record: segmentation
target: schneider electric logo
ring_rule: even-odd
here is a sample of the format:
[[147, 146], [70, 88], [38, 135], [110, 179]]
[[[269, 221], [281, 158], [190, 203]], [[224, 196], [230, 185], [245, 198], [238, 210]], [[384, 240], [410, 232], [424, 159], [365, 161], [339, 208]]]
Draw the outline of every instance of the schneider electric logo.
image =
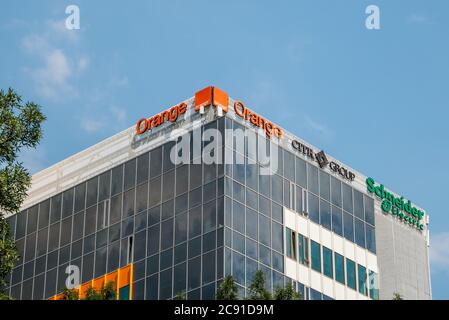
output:
[[382, 211], [386, 214], [391, 214], [399, 219], [405, 223], [407, 223], [415, 227], [421, 231], [424, 230], [424, 226], [421, 222], [424, 215], [424, 212], [412, 205], [410, 200], [407, 200], [402, 197], [397, 197], [393, 194], [385, 190], [384, 185], [376, 185], [374, 178], [367, 178], [366, 183], [368, 192], [373, 193], [382, 201], [381, 206]]
[[293, 149], [300, 153], [301, 153], [312, 160], [317, 162], [321, 169], [324, 169], [327, 165], [331, 171], [336, 173], [347, 180], [352, 181], [355, 179], [355, 174], [348, 169], [344, 167], [333, 161], [329, 161], [326, 156], [326, 154], [322, 151], [315, 153], [312, 148], [307, 146], [296, 140], [292, 140], [292, 145]]

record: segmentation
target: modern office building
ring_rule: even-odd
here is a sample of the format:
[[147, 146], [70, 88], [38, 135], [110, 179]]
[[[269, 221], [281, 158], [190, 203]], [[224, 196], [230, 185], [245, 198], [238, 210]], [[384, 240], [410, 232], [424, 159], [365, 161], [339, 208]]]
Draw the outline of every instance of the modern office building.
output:
[[34, 175], [29, 195], [20, 212], [7, 218], [21, 257], [11, 274], [9, 292], [16, 299], [58, 299], [73, 268], [79, 271], [81, 296], [88, 286], [100, 287], [108, 279], [117, 282], [119, 299], [171, 299], [183, 291], [188, 299], [213, 299], [219, 282], [228, 274], [234, 275], [243, 298], [257, 268], [265, 274], [267, 288], [273, 290], [291, 282], [305, 299], [391, 299], [396, 291], [406, 299], [431, 299], [429, 263], [429, 219], [425, 211], [400, 195], [390, 191], [379, 182], [360, 173], [266, 119], [240, 101], [232, 99], [217, 87], [206, 87], [191, 98], [152, 117], [146, 115], [133, 126]]

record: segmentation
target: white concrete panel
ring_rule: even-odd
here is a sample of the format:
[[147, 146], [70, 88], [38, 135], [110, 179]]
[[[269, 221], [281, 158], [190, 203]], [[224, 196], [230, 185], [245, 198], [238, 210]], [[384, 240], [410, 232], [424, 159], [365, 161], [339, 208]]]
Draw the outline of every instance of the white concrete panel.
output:
[[323, 289], [322, 292], [323, 293], [328, 296], [334, 298], [334, 284], [333, 286], [334, 281], [331, 279], [324, 276], [322, 278], [322, 285], [323, 283], [322, 289]]
[[304, 217], [297, 214], [296, 216], [297, 222], [297, 232], [298, 232], [307, 237], [309, 237], [309, 232], [308, 227], [309, 221], [305, 218]]
[[287, 257], [285, 257], [284, 260], [285, 272], [286, 276], [287, 276], [295, 280], [297, 280], [297, 262]]
[[338, 300], [344, 300], [345, 298], [345, 290], [346, 290], [345, 286], [337, 282], [336, 281], [334, 285], [335, 287], [335, 299]]
[[310, 223], [309, 226], [310, 230], [309, 228], [310, 233], [309, 234], [309, 238], [315, 241], [316, 242], [320, 243], [320, 228], [317, 224], [313, 223]]
[[348, 241], [345, 239], [343, 239], [344, 245], [344, 255], [348, 258], [354, 261], [355, 261], [355, 245], [349, 241]]
[[356, 246], [356, 261], [360, 264], [366, 266], [366, 250], [361, 248], [358, 246]]
[[310, 287], [318, 291], [322, 292], [322, 287], [321, 283], [322, 281], [322, 275], [319, 273], [313, 270], [311, 270], [311, 280]]
[[375, 272], [378, 273], [378, 267], [377, 260], [377, 256], [372, 253], [368, 251], [367, 252], [366, 256], [367, 258], [367, 263], [366, 265], [370, 270]]
[[310, 269], [298, 263], [298, 281], [307, 286], [310, 286], [310, 281], [309, 277]]
[[346, 289], [346, 299], [349, 300], [356, 300], [357, 298], [358, 293], [355, 291], [351, 289], [347, 288]]
[[343, 238], [337, 235], [334, 234], [332, 235], [333, 239], [333, 250], [341, 255], [344, 255], [344, 251]]
[[283, 209], [284, 213], [284, 220], [285, 226], [291, 229], [292, 230], [296, 230], [296, 214], [290, 210], [284, 207]]
[[331, 249], [332, 247], [332, 233], [326, 229], [322, 227], [320, 227], [321, 229], [321, 244], [326, 247]]

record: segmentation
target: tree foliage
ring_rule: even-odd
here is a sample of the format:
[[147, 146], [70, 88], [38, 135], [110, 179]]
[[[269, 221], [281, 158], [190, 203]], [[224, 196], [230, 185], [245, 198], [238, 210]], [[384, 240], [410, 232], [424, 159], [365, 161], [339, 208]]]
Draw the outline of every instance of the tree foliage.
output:
[[291, 283], [288, 283], [285, 288], [278, 288], [275, 290], [274, 297], [275, 300], [300, 300], [301, 298], [300, 293], [296, 292]]
[[392, 300], [404, 300], [401, 294], [400, 294], [396, 292], [395, 293], [394, 291]]
[[85, 295], [85, 299], [83, 300], [116, 300], [116, 290], [115, 283], [112, 281], [108, 281], [110, 282], [105, 283], [99, 292], [96, 290], [91, 286], [86, 290]]
[[[11, 271], [18, 257], [14, 243], [9, 237], [9, 227], [5, 220], [5, 214], [14, 214], [19, 210], [26, 196], [31, 182], [31, 178], [29, 173], [22, 163], [18, 161], [18, 154], [25, 148], [35, 148], [42, 137], [42, 130], [41, 126], [45, 118], [38, 105], [32, 102], [28, 102], [23, 104], [21, 98], [11, 87], [7, 92], [0, 90], [0, 293], [7, 284], [6, 277]], [[3, 293], [0, 298], [6, 298]]]
[[248, 289], [249, 289], [249, 300], [271, 300], [272, 298], [271, 294], [265, 287], [265, 276], [262, 270], [257, 270], [255, 274], [254, 278]]
[[63, 292], [63, 296], [62, 300], [79, 300], [79, 294], [78, 290], [74, 289], [71, 289], [65, 288]]
[[229, 275], [224, 278], [224, 279], [217, 290], [216, 297], [217, 300], [238, 300], [238, 288], [233, 277]]
[[11, 87], [6, 93], [0, 89], [0, 211], [14, 213], [18, 211], [25, 197], [31, 178], [28, 172], [18, 160], [19, 153], [25, 148], [35, 148], [42, 137], [42, 130], [41, 126], [45, 118], [37, 104], [30, 102], [23, 104], [21, 98]]

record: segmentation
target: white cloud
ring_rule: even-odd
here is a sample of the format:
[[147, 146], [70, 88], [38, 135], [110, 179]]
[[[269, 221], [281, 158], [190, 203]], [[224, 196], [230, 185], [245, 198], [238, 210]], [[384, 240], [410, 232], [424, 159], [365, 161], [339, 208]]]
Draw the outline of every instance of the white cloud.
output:
[[124, 124], [126, 121], [127, 117], [126, 110], [118, 107], [116, 106], [112, 106], [110, 109], [111, 113], [115, 119], [115, 120], [121, 124]]
[[449, 277], [449, 232], [444, 232], [431, 235], [430, 244], [430, 262], [432, 269], [438, 272], [445, 272]]
[[27, 148], [22, 150], [19, 156], [19, 161], [23, 162], [23, 166], [31, 173], [29, 174], [35, 174], [35, 173], [44, 169], [48, 166], [48, 161], [46, 155], [46, 150], [44, 146], [39, 146], [35, 149]]
[[[45, 23], [46, 29], [40, 33], [31, 33], [24, 37], [21, 42], [23, 51], [34, 58], [37, 66], [23, 68], [30, 76], [34, 83], [37, 93], [43, 97], [52, 100], [59, 101], [73, 98], [79, 96], [76, 88], [72, 83], [73, 79], [86, 71], [89, 65], [89, 59], [87, 55], [78, 54], [79, 38], [79, 34], [78, 30], [68, 30], [65, 28], [64, 21], [56, 21], [50, 20]], [[65, 45], [66, 50], [62, 49]]]
[[411, 23], [418, 24], [431, 23], [431, 20], [426, 16], [419, 14], [414, 13], [410, 15], [409, 16], [407, 20]]
[[104, 122], [101, 121], [96, 119], [86, 118], [81, 121], [81, 126], [86, 132], [91, 133], [95, 133], [100, 131], [104, 126]]
[[328, 137], [330, 134], [331, 133], [329, 127], [328, 129], [327, 125], [319, 123], [312, 119], [310, 116], [306, 115], [305, 117], [306, 123], [309, 127], [311, 129], [321, 135], [325, 137]]

